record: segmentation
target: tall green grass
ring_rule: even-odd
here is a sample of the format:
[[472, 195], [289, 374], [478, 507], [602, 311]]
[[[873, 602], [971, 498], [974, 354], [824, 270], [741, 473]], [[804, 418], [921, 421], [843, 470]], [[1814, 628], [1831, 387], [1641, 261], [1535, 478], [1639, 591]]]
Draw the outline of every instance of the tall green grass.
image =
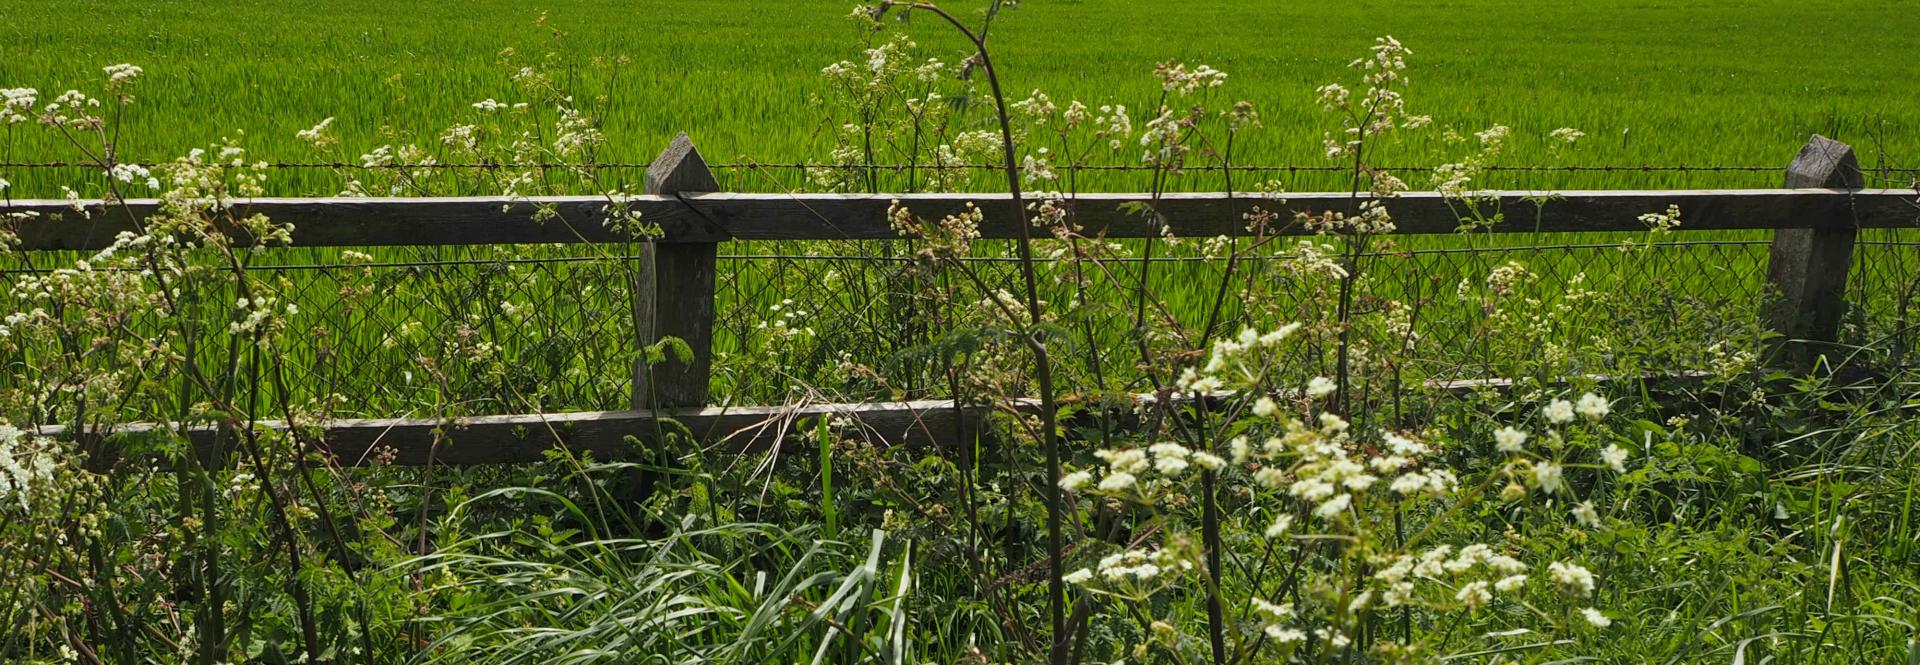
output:
[[[1169, 58], [1207, 63], [1230, 73], [1230, 95], [1257, 103], [1266, 126], [1238, 149], [1244, 163], [1318, 163], [1320, 135], [1333, 127], [1311, 101], [1314, 86], [1339, 78], [1348, 59], [1374, 36], [1392, 33], [1414, 50], [1413, 108], [1468, 131], [1503, 122], [1516, 130], [1512, 164], [1784, 164], [1813, 131], [1859, 146], [1863, 165], [1920, 166], [1920, 98], [1913, 81], [1911, 36], [1920, 22], [1909, 3], [1885, 0], [1812, 3], [1772, 0], [1647, 3], [1605, 0], [1547, 5], [1506, 0], [1273, 3], [1203, 0], [1173, 6], [1116, 0], [1029, 3], [995, 27], [996, 56], [1011, 95], [1042, 88], [1058, 99], [1124, 103], [1142, 113], [1153, 101], [1152, 64]], [[442, 129], [473, 117], [472, 102], [516, 96], [499, 51], [512, 46], [524, 60], [558, 47], [581, 61], [596, 54], [631, 58], [614, 76], [582, 66], [568, 86], [595, 108], [613, 142], [604, 156], [609, 161], [645, 162], [677, 131], [688, 131], [712, 162], [793, 161], [822, 158], [828, 143], [824, 116], [809, 101], [827, 92], [818, 71], [825, 64], [858, 56], [859, 33], [843, 0], [640, 2], [583, 1], [542, 6], [498, 0], [434, 3], [159, 1], [133, 5], [108, 1], [13, 0], [0, 7], [0, 87], [36, 86], [47, 96], [97, 83], [102, 65], [131, 61], [147, 68], [121, 151], [124, 159], [165, 160], [225, 135], [244, 132], [256, 158], [301, 162], [315, 157], [293, 134], [331, 116], [351, 155], [407, 137], [431, 145]], [[1538, 174], [1508, 179], [1516, 187], [1768, 186], [1775, 173], [1629, 173]], [[6, 157], [24, 162], [75, 158], [48, 138], [22, 135]], [[282, 173], [275, 188], [284, 193], [329, 193], [336, 185], [327, 172]], [[964, 45], [927, 23], [910, 29], [922, 45], [955, 61]], [[1538, 137], [1565, 125], [1588, 132], [1580, 147], [1568, 154], [1552, 154]], [[794, 173], [730, 172], [722, 184], [741, 190], [767, 190]], [[1431, 137], [1409, 145], [1393, 160], [1431, 165], [1449, 154]], [[54, 193], [63, 182], [14, 171], [15, 196]], [[1100, 176], [1086, 182], [1087, 189], [1138, 188], [1130, 179]], [[1297, 177], [1295, 191], [1338, 186], [1337, 178]]]

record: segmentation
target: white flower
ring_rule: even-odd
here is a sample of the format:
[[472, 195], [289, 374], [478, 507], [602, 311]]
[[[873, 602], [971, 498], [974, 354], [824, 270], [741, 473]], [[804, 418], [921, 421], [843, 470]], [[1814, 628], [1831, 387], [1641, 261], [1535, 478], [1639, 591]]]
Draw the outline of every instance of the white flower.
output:
[[1524, 444], [1528, 437], [1527, 433], [1509, 426], [1496, 431], [1494, 435], [1497, 450], [1504, 453], [1517, 453], [1521, 451]]
[[1277, 410], [1277, 405], [1270, 397], [1262, 396], [1255, 403], [1252, 408], [1254, 415], [1261, 417], [1271, 417]]
[[1599, 517], [1595, 508], [1591, 501], [1583, 501], [1572, 510], [1572, 514], [1578, 523], [1591, 528], [1598, 528], [1601, 526]]
[[1472, 609], [1476, 609], [1486, 606], [1492, 599], [1492, 595], [1489, 590], [1490, 584], [1483, 580], [1469, 583], [1461, 587], [1455, 596], [1456, 600], [1460, 601]]
[[1062, 581], [1068, 584], [1083, 584], [1092, 579], [1093, 575], [1092, 571], [1086, 568], [1081, 568], [1063, 576]]
[[1162, 442], [1150, 445], [1148, 449], [1155, 457], [1176, 458], [1181, 458], [1183, 459], [1189, 455], [1190, 451], [1185, 447], [1180, 444], [1171, 442]]
[[1549, 565], [1550, 579], [1555, 583], [1572, 590], [1580, 592], [1583, 596], [1591, 594], [1595, 587], [1595, 578], [1589, 570], [1579, 565], [1559, 562], [1554, 562]]
[[1135, 484], [1137, 479], [1133, 474], [1125, 472], [1118, 472], [1109, 475], [1101, 480], [1098, 485], [1098, 489], [1106, 491], [1118, 491], [1131, 487]]
[[1334, 413], [1322, 413], [1319, 417], [1322, 431], [1328, 434], [1337, 434], [1346, 431], [1349, 426], [1349, 422]]
[[1581, 138], [1585, 136], [1584, 132], [1574, 128], [1564, 127], [1552, 131], [1549, 135], [1551, 139], [1569, 144], [1573, 144]]
[[1208, 470], [1217, 470], [1221, 468], [1225, 465], [1226, 461], [1217, 455], [1207, 452], [1193, 452], [1191, 459], [1194, 464]]
[[1604, 463], [1617, 473], [1623, 473], [1625, 470], [1625, 462], [1628, 456], [1628, 452], [1614, 444], [1609, 444], [1608, 447], [1601, 452], [1601, 458]]
[[1064, 490], [1070, 492], [1074, 492], [1079, 490], [1092, 480], [1092, 474], [1088, 471], [1082, 470], [1070, 473], [1062, 477], [1059, 481], [1059, 486]]
[[1275, 520], [1266, 528], [1264, 535], [1268, 538], [1278, 538], [1284, 535], [1289, 529], [1294, 518], [1289, 514], [1281, 514], [1276, 516]]
[[117, 84], [135, 78], [144, 71], [141, 67], [130, 64], [122, 63], [103, 68], [104, 73], [108, 75], [110, 84]]
[[1574, 419], [1574, 408], [1572, 403], [1565, 400], [1555, 399], [1542, 411], [1544, 416], [1550, 422], [1557, 425], [1569, 423]]
[[1494, 588], [1499, 591], [1504, 592], [1510, 592], [1522, 587], [1528, 579], [1527, 575], [1521, 574], [1515, 574], [1501, 579], [1494, 583]]
[[1550, 462], [1542, 462], [1534, 466], [1534, 476], [1536, 483], [1540, 489], [1548, 494], [1557, 493], [1563, 486], [1563, 469], [1560, 465]]
[[1323, 519], [1330, 519], [1347, 510], [1351, 503], [1351, 494], [1340, 494], [1325, 502], [1315, 509], [1315, 515]]
[[1598, 628], [1608, 628], [1613, 621], [1595, 608], [1589, 607], [1582, 610], [1582, 613], [1587, 622]]
[[1237, 436], [1230, 441], [1229, 448], [1232, 459], [1235, 464], [1245, 464], [1248, 460], [1251, 453], [1251, 449], [1247, 437], [1243, 436]]
[[1156, 457], [1154, 463], [1155, 469], [1164, 474], [1169, 475], [1178, 475], [1182, 473], [1189, 467], [1189, 463], [1187, 459], [1180, 457]]
[[1608, 414], [1610, 410], [1607, 400], [1592, 393], [1586, 393], [1579, 399], [1576, 409], [1579, 414], [1591, 420], [1599, 420]]
[[1335, 382], [1326, 377], [1316, 377], [1309, 381], [1306, 388], [1306, 394], [1311, 398], [1318, 399], [1331, 394], [1337, 390], [1337, 386]]
[[1278, 644], [1285, 644], [1305, 640], [1306, 634], [1298, 629], [1285, 627], [1278, 624], [1265, 626], [1264, 633]]

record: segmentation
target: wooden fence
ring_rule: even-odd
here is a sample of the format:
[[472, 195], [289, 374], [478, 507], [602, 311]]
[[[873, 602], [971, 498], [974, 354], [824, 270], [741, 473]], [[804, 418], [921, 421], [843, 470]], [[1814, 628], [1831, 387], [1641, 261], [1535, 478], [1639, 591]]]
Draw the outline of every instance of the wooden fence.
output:
[[[989, 214], [979, 230], [984, 238], [1020, 238], [1024, 220], [996, 213], [1010, 204], [1006, 194], [790, 194], [724, 193], [684, 133], [647, 170], [647, 192], [625, 203], [665, 234], [642, 245], [634, 302], [638, 345], [672, 335], [693, 348], [693, 361], [635, 371], [632, 410], [480, 416], [447, 421], [432, 419], [335, 420], [325, 425], [329, 450], [342, 464], [361, 464], [381, 449], [391, 449], [395, 464], [426, 464], [438, 433], [452, 427], [459, 444], [432, 451], [435, 464], [513, 463], [539, 460], [548, 446], [616, 455], [629, 435], [648, 440], [668, 417], [710, 442], [732, 448], [771, 445], [803, 419], [840, 415], [880, 443], [943, 446], [972, 439], [989, 407], [945, 400], [766, 407], [711, 406], [708, 396], [718, 244], [728, 240], [842, 240], [899, 238], [886, 216], [895, 200], [932, 219], [976, 206]], [[1640, 216], [1678, 206], [1684, 220], [1678, 231], [1772, 230], [1768, 285], [1779, 294], [1769, 322], [1788, 342], [1777, 351], [1781, 362], [1801, 364], [1838, 335], [1857, 231], [1868, 228], [1920, 228], [1920, 198], [1914, 190], [1867, 189], [1851, 147], [1816, 135], [1789, 164], [1780, 189], [1491, 192], [1481, 208], [1501, 210], [1509, 220], [1538, 220], [1493, 226], [1491, 232], [1644, 232]], [[238, 211], [292, 224], [295, 246], [371, 246], [629, 242], [603, 227], [610, 203], [605, 196], [522, 198], [260, 198], [241, 203]], [[1242, 214], [1255, 205], [1296, 210], [1355, 212], [1352, 193], [1287, 193], [1284, 205], [1244, 193], [1079, 194], [1067, 205], [1088, 236], [1134, 238], [1158, 235], [1132, 204], [1150, 205], [1182, 238], [1245, 234]], [[17, 234], [28, 251], [100, 249], [159, 209], [156, 200], [82, 203], [94, 213], [84, 222], [73, 220], [71, 200], [12, 201], [3, 211], [41, 213], [21, 224]], [[1453, 234], [1461, 222], [1459, 203], [1435, 193], [1413, 191], [1384, 201], [1400, 234]], [[188, 436], [212, 446], [216, 428], [188, 428]], [[558, 216], [535, 222], [532, 213], [543, 206]], [[1030, 411], [1034, 404], [1021, 402], [999, 407]], [[1279, 233], [1308, 233], [1296, 226]]]

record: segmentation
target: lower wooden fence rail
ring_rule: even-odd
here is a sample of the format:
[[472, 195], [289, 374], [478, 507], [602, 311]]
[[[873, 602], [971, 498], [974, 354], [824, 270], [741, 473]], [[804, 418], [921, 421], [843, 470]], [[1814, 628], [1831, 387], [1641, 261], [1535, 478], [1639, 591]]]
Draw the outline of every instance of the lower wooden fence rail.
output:
[[[988, 419], [995, 411], [1027, 416], [1039, 412], [1039, 399], [1023, 398], [992, 405], [941, 400], [796, 404], [783, 406], [707, 407], [648, 410], [592, 411], [434, 418], [339, 419], [317, 422], [311, 427], [333, 464], [358, 467], [375, 462], [399, 466], [520, 464], [543, 461], [555, 450], [607, 460], [632, 459], [636, 442], [654, 442], [671, 433], [688, 437], [697, 445], [730, 455], [766, 452], [790, 444], [805, 444], [821, 418], [827, 419], [838, 435], [856, 438], [875, 446], [949, 450], [998, 437]], [[1193, 395], [1132, 394], [1106, 410], [1086, 410], [1066, 426], [1091, 425], [1104, 414], [1122, 431], [1141, 428], [1142, 407], [1164, 399], [1177, 405], [1193, 404]], [[1691, 385], [1710, 375], [1701, 371], [1627, 376], [1590, 375], [1549, 382], [1560, 386], [1573, 383]], [[1443, 395], [1461, 396], [1484, 391], [1504, 392], [1523, 382], [1507, 379], [1431, 381], [1421, 388]], [[210, 424], [188, 426], [184, 433], [207, 461], [224, 436], [230, 441], [243, 423], [226, 427]], [[178, 424], [135, 423], [89, 431], [83, 438], [91, 439], [179, 430]], [[1237, 395], [1232, 391], [1216, 391], [1205, 395], [1209, 404], [1222, 405]], [[284, 432], [285, 420], [259, 420], [252, 427]], [[64, 438], [70, 428], [44, 425], [36, 434]]]

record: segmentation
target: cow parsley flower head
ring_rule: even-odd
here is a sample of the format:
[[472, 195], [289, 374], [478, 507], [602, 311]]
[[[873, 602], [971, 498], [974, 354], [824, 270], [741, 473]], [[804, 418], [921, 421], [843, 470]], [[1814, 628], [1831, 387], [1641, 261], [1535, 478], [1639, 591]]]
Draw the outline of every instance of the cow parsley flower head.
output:
[[1597, 628], [1606, 628], [1611, 625], [1612, 620], [1597, 609], [1589, 607], [1582, 610], [1582, 614], [1587, 622]]
[[1591, 501], [1584, 501], [1574, 507], [1572, 514], [1579, 524], [1592, 528], [1598, 528], [1601, 526], [1599, 516], [1595, 507]]
[[1137, 482], [1137, 478], [1132, 474], [1127, 472], [1117, 472], [1107, 476], [1100, 481], [1097, 488], [1104, 491], [1120, 491], [1132, 487]]
[[1306, 394], [1310, 397], [1316, 399], [1322, 398], [1333, 393], [1337, 390], [1337, 383], [1326, 377], [1316, 377], [1308, 382], [1306, 389]]
[[1583, 596], [1591, 595], [1595, 587], [1595, 578], [1589, 570], [1579, 565], [1560, 562], [1549, 563], [1549, 578], [1555, 583]]
[[1545, 418], [1552, 424], [1563, 425], [1571, 422], [1575, 416], [1574, 405], [1570, 402], [1560, 399], [1556, 399], [1551, 401], [1547, 407], [1542, 412]]
[[1253, 414], [1259, 417], [1272, 417], [1277, 411], [1277, 405], [1274, 400], [1266, 396], [1261, 396], [1254, 404], [1252, 408]]
[[1494, 435], [1497, 450], [1504, 453], [1520, 453], [1528, 437], [1527, 433], [1509, 426], [1496, 431]]
[[1601, 452], [1601, 460], [1616, 473], [1623, 473], [1625, 470], [1625, 462], [1628, 456], [1628, 452], [1618, 446], [1610, 443], [1608, 447]]
[[1264, 534], [1267, 538], [1278, 538], [1284, 536], [1291, 527], [1293, 519], [1292, 515], [1283, 513], [1276, 516], [1275, 520], [1265, 529]]
[[1556, 494], [1563, 486], [1563, 468], [1558, 464], [1550, 462], [1542, 462], [1534, 466], [1534, 478], [1539, 488], [1547, 494]]
[[1348, 509], [1351, 504], [1352, 498], [1351, 494], [1341, 494], [1328, 500], [1315, 509], [1314, 514], [1322, 519], [1332, 519]]
[[1574, 409], [1582, 416], [1596, 421], [1609, 414], [1610, 408], [1606, 399], [1592, 393], [1584, 393]]
[[1490, 590], [1491, 585], [1488, 581], [1480, 580], [1462, 586], [1456, 594], [1455, 599], [1463, 603], [1470, 609], [1478, 609], [1486, 606], [1492, 599], [1492, 594]]

